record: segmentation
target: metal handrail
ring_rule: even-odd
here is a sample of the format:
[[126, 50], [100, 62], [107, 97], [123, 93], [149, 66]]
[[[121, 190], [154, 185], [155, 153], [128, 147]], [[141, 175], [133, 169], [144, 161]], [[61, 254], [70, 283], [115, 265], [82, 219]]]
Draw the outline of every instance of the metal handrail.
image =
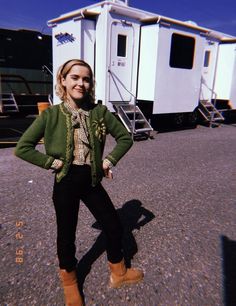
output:
[[53, 72], [45, 65], [42, 66], [42, 71], [50, 74], [53, 76]]
[[50, 94], [48, 94], [48, 100], [51, 106], [53, 105], [53, 96], [50, 92]]
[[217, 96], [216, 92], [211, 88], [207, 85], [206, 81], [202, 75], [201, 77], [201, 84], [205, 85], [206, 87], [211, 93], [216, 95]]
[[[202, 75], [201, 78], [201, 85], [203, 85], [211, 92], [211, 100], [213, 100], [213, 105], [215, 109], [216, 107], [217, 93], [211, 88], [207, 85], [206, 81], [203, 77]], [[210, 127], [212, 127], [212, 123], [214, 118], [214, 113], [211, 113], [210, 118]], [[202, 86], [201, 87], [201, 94], [202, 92]], [[214, 95], [214, 100], [213, 98]]]
[[109, 69], [108, 70], [108, 74], [109, 72], [111, 76], [116, 86], [117, 86], [116, 80], [120, 83], [123, 88], [134, 98], [134, 112], [132, 126], [132, 137], [134, 136], [135, 130], [136, 111], [136, 102], [137, 98], [133, 93], [129, 91], [123, 83], [116, 74]]

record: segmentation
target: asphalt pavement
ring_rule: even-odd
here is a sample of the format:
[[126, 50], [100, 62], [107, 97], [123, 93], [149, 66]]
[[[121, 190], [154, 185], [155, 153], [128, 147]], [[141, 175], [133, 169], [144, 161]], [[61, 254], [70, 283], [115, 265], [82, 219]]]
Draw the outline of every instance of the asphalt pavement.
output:
[[[79, 278], [87, 306], [236, 306], [236, 300], [236, 176], [236, 124], [213, 128], [200, 126], [195, 129], [182, 130], [157, 134], [153, 140], [136, 141], [128, 153], [113, 170], [114, 178], [111, 182], [104, 179], [103, 183], [111, 197], [124, 225], [125, 231], [124, 245], [126, 250], [126, 256], [133, 266], [142, 268], [145, 274], [144, 280], [139, 284], [111, 290], [108, 286], [109, 274], [104, 246], [103, 236], [93, 217], [81, 202], [76, 240], [79, 263], [78, 270]], [[54, 210], [51, 198], [53, 181], [53, 172], [38, 168], [13, 156], [14, 147], [0, 149], [0, 227], [1, 263], [0, 306], [63, 306], [63, 292], [60, 285], [56, 249], [56, 226]], [[113, 147], [115, 141], [108, 136], [106, 153]], [[43, 146], [39, 144], [38, 149], [43, 151]]]

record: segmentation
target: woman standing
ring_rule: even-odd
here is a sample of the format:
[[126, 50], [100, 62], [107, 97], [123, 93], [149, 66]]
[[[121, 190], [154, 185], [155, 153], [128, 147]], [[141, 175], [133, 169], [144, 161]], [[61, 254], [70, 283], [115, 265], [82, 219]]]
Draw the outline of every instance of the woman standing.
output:
[[[53, 193], [53, 201], [56, 213], [57, 229], [57, 251], [59, 263], [59, 272], [64, 291], [66, 305], [77, 306], [84, 304], [78, 288], [76, 273], [77, 260], [75, 256], [76, 250], [75, 242], [79, 205], [80, 199], [85, 204], [98, 222], [106, 235], [106, 247], [108, 262], [111, 271], [110, 286], [114, 288], [127, 283], [135, 283], [143, 279], [143, 273], [136, 269], [125, 267], [122, 249], [122, 227], [116, 211], [108, 195], [102, 186], [101, 181], [103, 177], [112, 178], [111, 166], [115, 166], [132, 145], [132, 139], [121, 123], [109, 112], [105, 106], [94, 104], [94, 83], [93, 74], [90, 66], [82, 60], [72, 59], [60, 67], [57, 74], [57, 81], [56, 92], [63, 102], [44, 111], [25, 132], [18, 143], [15, 152], [17, 156], [31, 163], [46, 169], [52, 169], [56, 172]], [[103, 152], [106, 138], [106, 134], [110, 134], [116, 139], [116, 144], [112, 151], [103, 159]], [[41, 153], [35, 149], [38, 142], [44, 136], [45, 153]]]

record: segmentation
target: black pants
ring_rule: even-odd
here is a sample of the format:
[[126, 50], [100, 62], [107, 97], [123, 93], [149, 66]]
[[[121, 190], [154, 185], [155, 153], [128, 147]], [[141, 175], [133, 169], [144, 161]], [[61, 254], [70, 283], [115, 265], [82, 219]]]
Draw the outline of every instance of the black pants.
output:
[[122, 227], [117, 213], [107, 193], [100, 183], [94, 187], [91, 186], [91, 168], [87, 165], [80, 166], [72, 165], [69, 172], [66, 177], [64, 177], [60, 183], [54, 183], [53, 200], [56, 213], [57, 227], [57, 251], [59, 262], [59, 267], [68, 271], [74, 270], [77, 260], [75, 256], [76, 250], [75, 241], [79, 207], [79, 201], [82, 200], [100, 225], [106, 236], [106, 243], [107, 257], [110, 262], [115, 263], [119, 262], [123, 259], [122, 246]]

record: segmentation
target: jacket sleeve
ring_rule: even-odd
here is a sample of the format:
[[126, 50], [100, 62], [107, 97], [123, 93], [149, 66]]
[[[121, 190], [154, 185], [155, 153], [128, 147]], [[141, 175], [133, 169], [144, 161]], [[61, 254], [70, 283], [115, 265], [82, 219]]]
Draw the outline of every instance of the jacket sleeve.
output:
[[107, 132], [111, 134], [115, 139], [116, 141], [116, 145], [113, 149], [106, 157], [109, 161], [111, 161], [114, 166], [115, 166], [120, 159], [124, 156], [131, 147], [133, 145], [133, 141], [130, 135], [126, 129], [123, 125], [110, 111], [106, 109], [104, 119], [105, 117], [105, 122], [107, 130]]
[[39, 116], [37, 117], [28, 129], [27, 129], [18, 142], [14, 153], [18, 157], [26, 161], [43, 168], [48, 169], [49, 169], [54, 159], [54, 157], [48, 155], [38, 151], [35, 148], [38, 143], [42, 138], [43, 137], [46, 124], [46, 116], [47, 116], [46, 112], [44, 112]]

